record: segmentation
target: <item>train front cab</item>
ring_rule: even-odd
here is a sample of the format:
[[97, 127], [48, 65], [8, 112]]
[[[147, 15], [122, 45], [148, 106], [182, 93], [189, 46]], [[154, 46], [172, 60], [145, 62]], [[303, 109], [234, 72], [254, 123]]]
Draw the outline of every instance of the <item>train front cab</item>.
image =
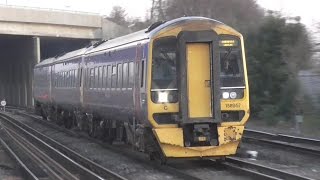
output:
[[148, 73], [148, 88], [149, 92], [148, 101], [148, 118], [153, 128], [153, 132], [165, 157], [179, 157], [183, 158], [192, 157], [223, 157], [227, 155], [235, 154], [244, 130], [244, 126], [249, 117], [249, 96], [242, 35], [222, 23], [193, 21], [162, 30], [151, 40], [151, 46]]

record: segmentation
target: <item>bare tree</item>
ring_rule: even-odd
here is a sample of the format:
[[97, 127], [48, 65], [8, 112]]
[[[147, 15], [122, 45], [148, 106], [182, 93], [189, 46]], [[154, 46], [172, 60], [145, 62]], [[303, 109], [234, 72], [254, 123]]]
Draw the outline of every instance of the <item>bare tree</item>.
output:
[[127, 15], [124, 8], [123, 8], [119, 6], [114, 6], [109, 16], [108, 15], [108, 19], [120, 25], [128, 25], [128, 21], [127, 23], [126, 18]]
[[165, 17], [164, 8], [165, 10], [164, 3], [162, 0], [152, 0], [152, 5], [150, 15], [150, 20], [154, 22], [155, 21], [159, 21], [167, 19]]

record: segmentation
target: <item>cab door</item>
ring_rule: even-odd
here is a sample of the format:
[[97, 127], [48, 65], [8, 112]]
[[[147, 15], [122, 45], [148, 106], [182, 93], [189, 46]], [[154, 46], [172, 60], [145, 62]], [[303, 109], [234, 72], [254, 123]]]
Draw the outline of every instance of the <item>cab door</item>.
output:
[[210, 70], [210, 43], [187, 43], [186, 46], [187, 75], [187, 83], [188, 109], [188, 116], [191, 118], [212, 118], [212, 108], [211, 97], [212, 95], [210, 81], [211, 83]]
[[212, 123], [221, 121], [220, 96], [220, 80], [219, 76], [220, 72], [220, 63], [218, 43], [218, 35], [213, 31], [183, 31], [178, 35], [179, 44], [178, 42], [179, 50], [179, 63], [178, 67], [179, 71], [179, 89], [181, 94], [180, 97], [180, 110], [183, 124], [199, 122], [200, 123]]

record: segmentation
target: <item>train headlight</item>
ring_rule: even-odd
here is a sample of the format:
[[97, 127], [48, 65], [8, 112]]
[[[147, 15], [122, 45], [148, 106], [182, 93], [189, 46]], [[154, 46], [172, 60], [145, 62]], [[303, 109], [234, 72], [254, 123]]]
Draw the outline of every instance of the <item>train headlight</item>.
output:
[[235, 92], [231, 92], [230, 94], [230, 98], [235, 99], [237, 97], [237, 93]]
[[169, 101], [168, 96], [168, 92], [158, 92], [158, 102], [161, 103], [165, 103], [169, 102], [168, 99]]
[[230, 97], [230, 93], [228, 92], [223, 92], [222, 95], [223, 99], [228, 99]]

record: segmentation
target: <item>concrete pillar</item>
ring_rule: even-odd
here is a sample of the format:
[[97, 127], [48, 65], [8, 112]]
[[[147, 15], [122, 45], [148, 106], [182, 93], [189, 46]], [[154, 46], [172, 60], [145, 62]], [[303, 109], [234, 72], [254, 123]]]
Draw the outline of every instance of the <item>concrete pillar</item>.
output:
[[40, 38], [38, 37], [33, 37], [32, 41], [33, 47], [32, 45], [33, 50], [32, 59], [31, 58], [29, 63], [28, 61], [28, 72], [27, 74], [28, 78], [27, 83], [28, 81], [27, 96], [27, 105], [28, 107], [32, 107], [34, 106], [33, 93], [33, 69], [35, 65], [36, 64], [40, 62]]
[[35, 59], [34, 63], [35, 61], [35, 64], [33, 65], [40, 63], [41, 56], [40, 52], [41, 54], [40, 47], [40, 38], [38, 37], [33, 37], [34, 52], [33, 50]]

